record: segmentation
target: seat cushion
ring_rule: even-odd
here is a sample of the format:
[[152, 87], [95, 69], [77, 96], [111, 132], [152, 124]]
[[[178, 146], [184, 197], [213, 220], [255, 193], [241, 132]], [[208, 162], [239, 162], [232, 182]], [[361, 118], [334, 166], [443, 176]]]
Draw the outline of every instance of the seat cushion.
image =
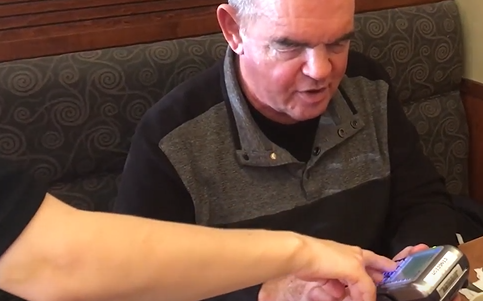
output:
[[120, 174], [108, 173], [110, 174], [105, 174], [93, 175], [77, 179], [68, 183], [63, 183], [59, 182], [54, 184], [51, 188], [50, 193], [76, 208], [93, 211], [110, 211], [117, 194], [117, 187], [120, 180]]
[[449, 192], [454, 195], [468, 195], [468, 172], [467, 165], [469, 144], [468, 129], [464, 108], [461, 104], [459, 92], [452, 92], [418, 102], [408, 103], [404, 104], [404, 109], [409, 119], [415, 126], [420, 136], [422, 146], [424, 152], [431, 160], [440, 174], [446, 178], [446, 186]]

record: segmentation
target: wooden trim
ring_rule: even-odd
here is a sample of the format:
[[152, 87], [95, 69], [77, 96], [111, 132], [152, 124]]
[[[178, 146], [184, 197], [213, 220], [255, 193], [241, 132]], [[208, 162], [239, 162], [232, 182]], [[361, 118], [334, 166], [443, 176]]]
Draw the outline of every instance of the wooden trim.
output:
[[483, 84], [469, 79], [463, 79], [461, 86], [461, 94], [467, 117], [470, 138], [469, 145], [469, 172], [470, 196], [478, 201], [483, 202], [483, 139], [481, 138], [483, 135]]
[[[36, 36], [34, 35], [28, 39], [13, 40], [0, 42], [0, 57], [3, 61], [67, 53], [87, 50], [91, 50], [142, 43], [156, 42], [160, 36], [165, 40], [190, 36], [194, 36], [217, 32], [217, 24], [211, 17], [217, 7], [207, 7], [202, 8], [192, 9], [188, 12], [162, 13], [157, 13], [135, 18], [114, 18], [105, 23], [102, 27], [94, 29], [90, 24], [84, 24], [87, 30], [79, 32], [75, 27], [72, 31], [68, 27], [59, 29], [53, 35]], [[127, 22], [131, 24], [123, 28], [121, 24]], [[189, 17], [181, 22], [181, 17]]]
[[359, 13], [371, 11], [375, 11], [394, 8], [411, 6], [427, 4], [441, 2], [444, 0], [356, 0], [355, 5], [356, 3], [356, 12]]
[[[215, 15], [216, 7], [225, 0], [0, 0], [0, 62], [19, 59], [122, 46], [215, 33], [220, 31]], [[443, 0], [356, 0], [356, 13], [362, 12], [438, 2]]]
[[28, 1], [14, 0], [7, 1], [0, 0], [0, 62], [20, 59], [121, 46], [194, 36], [219, 32], [219, 28], [216, 18], [216, 8], [221, 0], [32, 0]]
[[[92, 4], [93, 6], [87, 7], [73, 8], [69, 7], [60, 9], [52, 6], [51, 10], [46, 10], [39, 14], [38, 10], [42, 10], [44, 5], [30, 9], [31, 13], [27, 13], [27, 9], [19, 8], [22, 13], [17, 15], [11, 15], [2, 16], [2, 12], [0, 9], [0, 17], [2, 17], [1, 26], [2, 30], [38, 27], [45, 25], [55, 25], [61, 23], [70, 23], [97, 20], [96, 24], [104, 22], [110, 18], [115, 18], [129, 16], [139, 16], [143, 14], [148, 14], [152, 12], [163, 12], [167, 11], [191, 9], [189, 1], [169, 0], [150, 2], [148, 6], [145, 0], [131, 0], [130, 3], [124, 0], [126, 3], [121, 5], [106, 5]], [[207, 5], [216, 5], [216, 1], [205, 1]], [[17, 34], [19, 30], [13, 30], [11, 33]], [[116, 2], [113, 0], [103, 2]], [[121, 3], [123, 0], [116, 0]], [[82, 0], [86, 2], [91, 0]], [[4, 15], [7, 13], [3, 11]]]
[[462, 83], [461, 84], [461, 92], [465, 95], [470, 95], [470, 96], [478, 98], [483, 99], [483, 83], [478, 82], [470, 79], [463, 79]]

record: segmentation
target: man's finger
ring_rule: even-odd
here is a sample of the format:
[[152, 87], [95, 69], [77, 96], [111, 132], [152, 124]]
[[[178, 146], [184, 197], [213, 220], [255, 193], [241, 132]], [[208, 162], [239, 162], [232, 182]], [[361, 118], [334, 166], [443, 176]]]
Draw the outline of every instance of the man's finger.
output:
[[364, 269], [358, 271], [352, 271], [358, 275], [358, 276], [356, 281], [347, 283], [351, 298], [355, 301], [374, 301], [376, 298], [376, 287], [373, 281], [368, 275]]
[[306, 293], [306, 294], [303, 299], [298, 299], [296, 300], [313, 301], [337, 301], [342, 299], [342, 295], [341, 297], [336, 297], [331, 294], [326, 290], [325, 290], [323, 286], [319, 285], [315, 285], [315, 286], [310, 287]]
[[371, 281], [369, 281], [364, 283], [360, 282], [356, 284], [349, 286], [348, 291], [349, 289], [350, 295], [352, 300], [357, 301], [372, 301], [376, 300], [376, 292], [374, 283]]
[[364, 263], [366, 267], [374, 270], [385, 271], [392, 271], [397, 268], [397, 263], [396, 263], [392, 260], [386, 257], [378, 255], [373, 252], [367, 250], [363, 250], [363, 257]]
[[348, 289], [346, 295], [341, 301], [354, 301], [351, 296], [348, 292]]
[[396, 255], [393, 259], [394, 260], [398, 260], [402, 259], [406, 257], [410, 254], [412, 248], [414, 248], [411, 246], [409, 246], [405, 248]]
[[415, 246], [411, 249], [411, 250], [409, 255], [425, 250], [429, 248], [427, 245], [423, 244], [419, 244]]
[[343, 285], [340, 281], [336, 280], [330, 280], [320, 286], [320, 287], [324, 289], [326, 292], [328, 294], [335, 298], [340, 299], [344, 297], [345, 293], [345, 285]]
[[415, 246], [409, 246], [405, 248], [394, 257], [393, 260], [399, 260], [404, 258], [410, 255], [429, 248], [427, 245], [423, 244], [419, 244]]
[[462, 299], [459, 293], [458, 295], [457, 293], [456, 297], [451, 301], [461, 301]]

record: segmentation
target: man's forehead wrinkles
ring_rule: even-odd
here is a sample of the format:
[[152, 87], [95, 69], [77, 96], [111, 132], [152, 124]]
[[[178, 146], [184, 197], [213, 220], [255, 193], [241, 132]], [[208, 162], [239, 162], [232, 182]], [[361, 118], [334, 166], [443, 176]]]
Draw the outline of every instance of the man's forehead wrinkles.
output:
[[339, 34], [332, 34], [329, 32], [326, 33], [320, 32], [316, 35], [310, 34], [310, 32], [306, 31], [302, 28], [298, 29], [290, 28], [281, 29], [279, 26], [278, 30], [274, 28], [272, 33], [269, 36], [270, 40], [275, 42], [282, 41], [290, 41], [294, 44], [306, 45], [314, 47], [321, 44], [331, 44], [345, 41], [350, 40], [353, 36], [355, 32], [351, 29], [343, 32], [339, 32]]
[[[353, 29], [353, 14], [344, 14], [345, 10], [330, 14], [326, 11], [321, 11], [319, 6], [314, 7], [312, 0], [308, 2], [303, 0], [265, 0], [264, 9], [259, 10], [259, 14], [260, 18], [253, 23], [253, 34], [268, 42], [284, 41], [292, 45], [300, 44], [314, 47], [318, 45], [337, 43], [348, 39]], [[304, 2], [303, 8], [299, 7]], [[337, 1], [335, 0], [323, 0], [326, 1]], [[339, 1], [348, 1], [346, 0], [336, 0]], [[334, 5], [329, 5], [330, 8]]]
[[[269, 15], [264, 12], [264, 16], [271, 22], [272, 26], [277, 26], [293, 28], [302, 27], [316, 27], [323, 28], [327, 27], [329, 28], [333, 27], [333, 24], [342, 22], [347, 23], [349, 22], [349, 18], [333, 17], [335, 18], [321, 18], [305, 16], [294, 16], [296, 15], [288, 16], [279, 16]], [[352, 16], [350, 21], [354, 22]]]

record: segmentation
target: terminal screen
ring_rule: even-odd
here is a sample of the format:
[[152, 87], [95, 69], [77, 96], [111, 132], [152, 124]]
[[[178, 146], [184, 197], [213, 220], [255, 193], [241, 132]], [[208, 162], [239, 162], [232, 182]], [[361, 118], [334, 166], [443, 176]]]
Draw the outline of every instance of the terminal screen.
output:
[[392, 281], [405, 280], [413, 280], [420, 275], [432, 260], [441, 250], [441, 248], [432, 248], [427, 250], [413, 255], [408, 257], [402, 262], [401, 261], [401, 266], [396, 275], [391, 279]]

